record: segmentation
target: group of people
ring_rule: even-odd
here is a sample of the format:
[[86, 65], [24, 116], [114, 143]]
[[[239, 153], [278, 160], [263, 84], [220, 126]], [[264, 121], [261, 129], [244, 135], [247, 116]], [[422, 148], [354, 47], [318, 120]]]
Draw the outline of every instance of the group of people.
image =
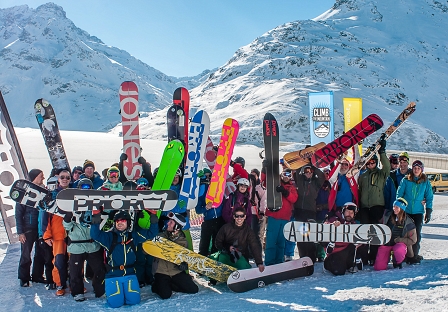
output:
[[[419, 254], [422, 224], [430, 221], [433, 197], [431, 187], [424, 173], [424, 164], [416, 159], [409, 169], [409, 155], [405, 152], [387, 156], [383, 140], [378, 158], [375, 154], [357, 180], [346, 175], [352, 163], [342, 156], [331, 167], [320, 170], [309, 163], [297, 170], [292, 170], [283, 165], [279, 184], [275, 189], [282, 197], [282, 207], [267, 207], [264, 164], [261, 172], [256, 168], [246, 172], [244, 158], [238, 157], [232, 161], [234, 189], [216, 208], [206, 198], [212, 173], [207, 167], [200, 171], [199, 197], [195, 212], [203, 215], [198, 253], [239, 269], [252, 268], [252, 262], [262, 273], [266, 266], [278, 264], [293, 259], [296, 245], [300, 257], [309, 257], [316, 261], [323, 261], [326, 269], [336, 275], [357, 271], [367, 264], [373, 265], [375, 270], [385, 270], [391, 260], [394, 267], [402, 268], [402, 263], [417, 264], [423, 259]], [[162, 212], [159, 217], [152, 211], [142, 210], [132, 219], [128, 211], [98, 211], [84, 213], [81, 222], [76, 213], [66, 213], [64, 217], [48, 213], [47, 209], [56, 204], [55, 198], [60, 191], [67, 188], [112, 190], [121, 191], [126, 180], [122, 170], [126, 155], [122, 154], [119, 162], [104, 170], [102, 179], [90, 159], [70, 171], [63, 169], [51, 174], [58, 181], [50, 194], [39, 203], [41, 210], [16, 204], [16, 224], [22, 249], [18, 272], [21, 287], [28, 287], [30, 282], [44, 283], [47, 289], [56, 289], [56, 295], [63, 296], [69, 283], [71, 296], [77, 301], [85, 300], [84, 277], [91, 279], [95, 297], [105, 297], [111, 307], [140, 303], [140, 288], [147, 285], [164, 300], [170, 298], [173, 292], [197, 293], [198, 288], [189, 272], [187, 263], [174, 264], [143, 253], [142, 243], [159, 235], [193, 251], [189, 220], [190, 212], [181, 201], [170, 212]], [[298, 221], [331, 223], [336, 225], [357, 223], [384, 224], [391, 228], [392, 238], [385, 246], [356, 245], [349, 243], [330, 243], [323, 245], [312, 242], [296, 243], [287, 241], [282, 231], [286, 223], [293, 220]], [[143, 172], [142, 177], [136, 181], [138, 189], [150, 189], [158, 170], [152, 171], [150, 164], [140, 156]], [[29, 171], [29, 181], [44, 187], [44, 174], [39, 168]], [[178, 169], [170, 188], [179, 194], [182, 182], [182, 170]], [[34, 261], [30, 257], [34, 247]]]

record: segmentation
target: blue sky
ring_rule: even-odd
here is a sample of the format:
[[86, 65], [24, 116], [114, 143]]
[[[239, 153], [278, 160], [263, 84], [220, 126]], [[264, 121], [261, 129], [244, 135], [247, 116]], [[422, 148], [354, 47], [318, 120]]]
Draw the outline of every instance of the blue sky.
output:
[[[135, 57], [168, 75], [178, 77], [196, 75], [206, 69], [212, 69], [225, 64], [239, 47], [246, 45], [262, 34], [286, 22], [314, 18], [329, 9], [336, 0], [257, 0], [130, 0], [126, 1], [110, 0], [53, 0], [53, 2], [63, 7], [68, 17], [78, 27], [99, 38], [106, 44], [125, 50]], [[0, 8], [5, 8], [25, 4], [33, 8], [50, 1], [32, 0], [0, 0]]]

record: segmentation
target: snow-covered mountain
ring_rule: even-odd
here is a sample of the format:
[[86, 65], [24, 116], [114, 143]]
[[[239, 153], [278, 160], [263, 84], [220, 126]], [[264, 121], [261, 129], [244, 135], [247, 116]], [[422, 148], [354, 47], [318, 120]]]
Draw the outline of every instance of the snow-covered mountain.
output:
[[140, 106], [143, 113], [162, 109], [172, 102], [172, 92], [177, 88], [179, 80], [182, 85], [186, 84], [191, 88], [197, 86], [206, 72], [191, 79], [186, 78], [180, 79], [168, 76], [133, 57], [126, 51], [106, 45], [98, 38], [78, 28], [67, 18], [63, 8], [52, 3], [48, 3], [33, 10], [26, 5], [0, 10], [0, 89], [4, 96], [14, 125], [37, 127], [33, 109], [34, 101], [41, 97], [48, 99], [55, 106], [60, 128], [69, 130], [104, 131], [115, 126], [121, 119], [119, 112], [118, 89], [122, 81], [131, 80], [137, 83], [140, 93]]
[[[196, 77], [177, 78], [169, 77], [132, 57], [126, 52], [106, 45], [97, 38], [76, 27], [66, 16], [62, 8], [49, 3], [33, 10], [23, 6], [0, 10], [0, 58], [0, 88], [10, 109], [14, 124], [22, 126], [35, 126], [31, 104], [42, 95], [58, 105], [57, 111], [60, 128], [68, 129], [105, 130], [113, 127], [119, 122], [117, 92], [119, 84], [125, 80], [135, 80], [140, 89], [141, 119], [141, 133], [143, 137], [158, 139], [166, 136], [166, 111], [175, 88], [181, 85], [191, 89], [191, 113], [204, 108], [211, 116], [213, 134], [218, 137], [223, 120], [228, 117], [236, 118], [240, 123], [239, 141], [261, 145], [261, 119], [266, 111], [274, 113], [280, 123], [281, 141], [303, 143], [309, 143], [309, 128], [307, 98], [309, 92], [334, 91], [335, 97], [336, 136], [343, 131], [342, 97], [363, 97], [363, 114], [378, 113], [387, 127], [409, 101], [417, 101], [417, 111], [403, 127], [389, 142], [389, 147], [416, 151], [448, 153], [448, 134], [443, 119], [448, 114], [447, 97], [444, 92], [448, 75], [446, 54], [448, 50], [445, 31], [448, 27], [448, 3], [434, 0], [406, 0], [384, 1], [362, 0], [337, 0], [332, 8], [313, 20], [290, 22], [265, 33], [248, 45], [240, 48], [226, 64], [216, 70], [205, 71]], [[118, 135], [122, 130], [119, 124], [111, 130]], [[285, 147], [290, 150], [298, 144]], [[378, 138], [373, 134], [370, 140]]]

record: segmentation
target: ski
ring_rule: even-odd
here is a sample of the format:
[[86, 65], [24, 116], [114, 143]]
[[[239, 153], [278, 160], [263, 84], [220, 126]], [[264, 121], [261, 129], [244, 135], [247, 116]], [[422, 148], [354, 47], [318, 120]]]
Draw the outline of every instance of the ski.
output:
[[355, 177], [370, 159], [376, 154], [380, 147], [379, 141], [382, 139], [388, 140], [391, 135], [395, 133], [402, 124], [415, 112], [416, 108], [416, 102], [411, 102], [398, 116], [386, 130], [377, 140], [376, 142], [366, 149], [364, 153], [356, 163], [350, 168], [346, 174], [347, 178], [351, 178]]
[[308, 164], [310, 164], [310, 159], [314, 152], [323, 148], [326, 144], [322, 142], [317, 144], [301, 150], [292, 152], [286, 153], [283, 157], [284, 162], [287, 167], [293, 170], [296, 170]]
[[315, 152], [311, 157], [311, 162], [315, 167], [322, 168], [329, 165], [351, 147], [358, 143], [382, 127], [383, 123], [382, 119], [376, 114], [371, 114], [364, 119], [350, 130], [331, 142], [321, 149]]
[[53, 168], [58, 169], [66, 169], [70, 170], [70, 168], [63, 145], [55, 114], [54, 110], [52, 106], [49, 102], [42, 98], [37, 100], [34, 105], [35, 115], [44, 139], [52, 164]]
[[127, 158], [123, 163], [123, 168], [124, 174], [128, 180], [134, 180], [139, 178], [142, 174], [142, 165], [138, 161], [141, 152], [139, 132], [139, 119], [138, 96], [138, 89], [136, 84], [130, 81], [126, 81], [121, 84], [119, 89], [120, 111], [122, 118], [122, 120], [123, 153], [127, 154]]
[[185, 144], [185, 155], [188, 155], [188, 146], [189, 130], [188, 126], [189, 116], [189, 111], [190, 97], [189, 93], [187, 89], [183, 87], [179, 87], [174, 91], [173, 96], [173, 104], [177, 105], [181, 107], [182, 107], [184, 114], [184, 125], [185, 123], [183, 140]]

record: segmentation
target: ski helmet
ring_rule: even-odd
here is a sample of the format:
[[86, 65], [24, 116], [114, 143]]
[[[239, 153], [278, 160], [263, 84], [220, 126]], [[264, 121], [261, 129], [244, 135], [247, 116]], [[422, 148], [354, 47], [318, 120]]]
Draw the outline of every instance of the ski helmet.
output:
[[240, 157], [235, 157], [237, 158], [233, 161], [236, 163], [242, 164], [241, 165], [244, 169], [245, 165], [245, 160], [244, 158], [239, 156]]
[[148, 180], [146, 178], [142, 177], [140, 178], [136, 181], [136, 183], [138, 186], [142, 186], [147, 187], [149, 184]]
[[260, 177], [260, 171], [257, 169], [255, 168], [251, 170], [251, 173], [256, 173], [254, 174], [258, 177]]
[[240, 178], [237, 182], [237, 185], [244, 185], [248, 187], [250, 186], [250, 184], [248, 180], [249, 179], [244, 178]]
[[343, 207], [342, 210], [342, 214], [344, 214], [344, 212], [346, 209], [354, 211], [355, 216], [356, 215], [358, 211], [358, 208], [356, 204], [352, 202], [346, 202]]
[[178, 168], [175, 175], [179, 177], [180, 178], [182, 178], [183, 174], [182, 176], [182, 172], [180, 168]]
[[87, 178], [82, 178], [84, 179], [79, 180], [78, 185], [78, 189], [93, 189], [93, 184], [91, 180]]
[[170, 212], [167, 217], [171, 219], [176, 223], [173, 229], [173, 231], [180, 230], [186, 225], [186, 219], [182, 214]]
[[159, 167], [156, 167], [153, 171], [153, 175], [154, 179], [155, 179], [159, 169]]
[[399, 155], [395, 153], [393, 155], [392, 153], [389, 157], [389, 160], [391, 164], [398, 164], [399, 162]]

